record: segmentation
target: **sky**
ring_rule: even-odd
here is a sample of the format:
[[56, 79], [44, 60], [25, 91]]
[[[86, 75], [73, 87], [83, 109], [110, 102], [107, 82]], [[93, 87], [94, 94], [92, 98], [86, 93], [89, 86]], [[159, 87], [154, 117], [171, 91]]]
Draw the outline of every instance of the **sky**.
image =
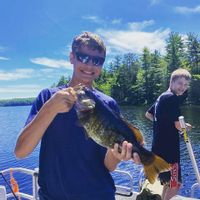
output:
[[128, 52], [140, 54], [145, 46], [152, 51], [156, 49], [163, 53], [165, 52], [166, 39], [168, 38], [170, 32], [177, 32], [184, 36], [190, 32], [200, 34], [200, 28], [199, 24], [200, 18], [200, 0], [106, 0], [53, 0], [36, 0], [32, 1], [28, 0], [0, 0], [0, 99], [5, 99], [29, 97], [36, 97], [41, 90], [50, 87], [57, 82], [62, 75], [70, 76], [73, 69], [69, 61], [69, 56], [71, 44], [74, 37], [84, 31], [90, 31], [99, 34], [103, 39], [107, 47], [107, 57], [105, 65], [109, 63], [114, 56]]

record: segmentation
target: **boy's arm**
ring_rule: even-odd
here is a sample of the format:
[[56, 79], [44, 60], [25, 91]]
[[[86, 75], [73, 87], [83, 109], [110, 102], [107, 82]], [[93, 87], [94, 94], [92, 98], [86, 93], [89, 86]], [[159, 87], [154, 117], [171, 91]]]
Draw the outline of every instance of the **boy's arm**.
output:
[[151, 121], [153, 121], [153, 115], [147, 111], [145, 114], [145, 117]]
[[[175, 121], [174, 123], [177, 130], [182, 131], [181, 126], [179, 121]], [[192, 129], [192, 125], [188, 123], [185, 123], [186, 127], [188, 130]]]
[[66, 88], [68, 89], [61, 90], [53, 95], [42, 107], [33, 120], [27, 125], [25, 127], [20, 134], [17, 141], [15, 149], [15, 153], [16, 157], [21, 158], [25, 157], [32, 152], [39, 142], [48, 127], [54, 118], [57, 114], [57, 113], [68, 112], [71, 108], [75, 102], [76, 98], [73, 92], [70, 88]]
[[154, 118], [155, 107], [155, 103], [146, 111], [145, 116], [146, 118], [153, 122]]

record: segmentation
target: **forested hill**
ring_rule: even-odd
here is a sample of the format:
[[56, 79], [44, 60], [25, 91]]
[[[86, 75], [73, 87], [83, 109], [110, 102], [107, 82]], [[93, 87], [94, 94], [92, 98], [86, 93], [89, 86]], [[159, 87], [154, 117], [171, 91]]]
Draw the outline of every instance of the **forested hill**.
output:
[[21, 106], [32, 105], [33, 102], [35, 98], [13, 98], [15, 99], [1, 100], [0, 101], [0, 106]]
[[[191, 72], [192, 80], [187, 95], [187, 103], [200, 105], [200, 40], [198, 35], [191, 33], [184, 37], [178, 33], [172, 32], [167, 39], [165, 50], [162, 54], [158, 51], [151, 52], [148, 48], [144, 48], [142, 53], [139, 55], [131, 52], [123, 55], [119, 55], [113, 58], [110, 63], [105, 63], [100, 77], [95, 82], [95, 87], [112, 97], [121, 105], [138, 105], [151, 104], [156, 100], [158, 96], [168, 88], [169, 84], [170, 75], [175, 69], [184, 68]], [[14, 99], [7, 101], [0, 101], [0, 105], [31, 105], [33, 98], [27, 99]], [[54, 83], [52, 87], [66, 84], [70, 79], [70, 77], [61, 76], [59, 82]]]
[[[184, 37], [178, 33], [172, 32], [167, 39], [165, 50], [162, 54], [158, 51], [151, 52], [148, 48], [144, 48], [142, 53], [140, 55], [132, 53], [131, 52], [123, 55], [119, 55], [112, 59], [110, 63], [105, 63], [100, 77], [95, 82], [95, 87], [96, 87], [105, 93], [111, 96], [121, 105], [131, 105], [152, 104], [162, 92], [168, 89], [170, 75], [176, 68], [184, 68], [190, 71], [192, 75], [192, 80], [187, 95], [187, 103], [194, 104], [200, 104], [200, 41], [199, 36], [191, 33]], [[61, 85], [70, 79], [62, 76], [56, 85]]]

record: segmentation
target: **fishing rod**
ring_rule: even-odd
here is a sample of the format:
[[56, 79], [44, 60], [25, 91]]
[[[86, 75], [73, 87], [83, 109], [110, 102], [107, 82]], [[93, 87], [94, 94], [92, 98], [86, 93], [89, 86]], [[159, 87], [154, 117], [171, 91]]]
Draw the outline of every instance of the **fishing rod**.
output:
[[184, 142], [186, 143], [187, 149], [189, 153], [190, 158], [192, 162], [192, 164], [197, 180], [199, 187], [200, 185], [200, 176], [197, 164], [195, 158], [194, 154], [190, 140], [190, 139], [187, 133], [186, 125], [184, 120], [184, 116], [180, 116], [179, 119], [180, 124], [183, 134]]
[[8, 186], [16, 200], [20, 200], [19, 199], [16, 195], [11, 186], [8, 182], [6, 178], [5, 177], [1, 171], [0, 173], [3, 179]]

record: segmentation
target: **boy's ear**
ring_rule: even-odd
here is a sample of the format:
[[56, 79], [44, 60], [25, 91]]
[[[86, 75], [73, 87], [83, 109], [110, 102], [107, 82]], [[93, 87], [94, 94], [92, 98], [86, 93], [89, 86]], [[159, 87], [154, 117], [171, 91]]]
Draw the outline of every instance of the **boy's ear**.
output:
[[69, 56], [70, 58], [70, 63], [73, 64], [74, 64], [74, 56], [72, 52], [71, 51]]
[[170, 80], [170, 84], [169, 84], [171, 88], [172, 84], [173, 86], [175, 81], [174, 80]]

